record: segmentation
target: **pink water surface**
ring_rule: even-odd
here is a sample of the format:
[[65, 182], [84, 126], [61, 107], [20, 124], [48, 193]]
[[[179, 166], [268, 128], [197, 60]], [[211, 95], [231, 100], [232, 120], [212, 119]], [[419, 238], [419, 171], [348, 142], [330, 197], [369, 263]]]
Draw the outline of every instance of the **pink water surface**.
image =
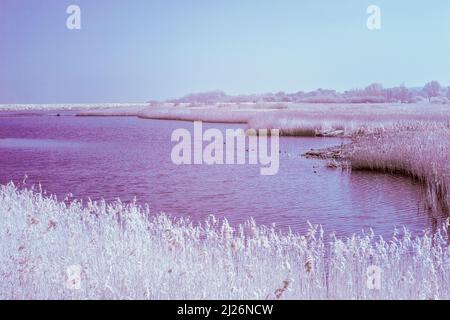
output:
[[[147, 203], [154, 213], [162, 211], [176, 217], [189, 217], [195, 221], [201, 221], [210, 214], [226, 218], [234, 225], [253, 217], [257, 223], [269, 225], [275, 222], [280, 228], [303, 232], [307, 229], [307, 220], [317, 224], [322, 224], [327, 232], [335, 232], [339, 235], [348, 235], [369, 228], [382, 235], [390, 236], [395, 226], [405, 226], [417, 233], [430, 226], [430, 220], [422, 208], [422, 192], [420, 186], [404, 178], [372, 173], [348, 173], [325, 168], [323, 161], [306, 159], [299, 155], [310, 149], [340, 144], [342, 140], [331, 138], [307, 138], [281, 137], [280, 172], [273, 176], [260, 176], [259, 166], [249, 165], [219, 166], [175, 166], [169, 157], [174, 144], [170, 141], [172, 130], [183, 127], [192, 130], [192, 123], [119, 117], [76, 117], [72, 115], [28, 114], [17, 115], [2, 113], [0, 117], [0, 185], [13, 181], [19, 184], [27, 174], [26, 187], [40, 182], [47, 192], [62, 198], [71, 193], [76, 198], [84, 198], [130, 201], [135, 197], [140, 204]], [[204, 124], [205, 128], [212, 127], [223, 129], [243, 125]]]

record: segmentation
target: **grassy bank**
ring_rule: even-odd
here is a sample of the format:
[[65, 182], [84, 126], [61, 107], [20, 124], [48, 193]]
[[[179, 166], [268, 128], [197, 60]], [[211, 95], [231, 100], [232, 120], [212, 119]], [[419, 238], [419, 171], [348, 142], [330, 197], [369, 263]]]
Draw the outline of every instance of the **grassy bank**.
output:
[[350, 162], [353, 169], [358, 170], [370, 170], [407, 175], [421, 182], [426, 186], [429, 205], [434, 212], [441, 212], [448, 216], [450, 205], [450, 162], [448, 161], [450, 153], [450, 123], [420, 122], [406, 124], [400, 124], [393, 130], [382, 131], [381, 133], [358, 137], [346, 150], [344, 157]]
[[450, 153], [450, 122], [442, 121], [425, 121], [407, 122], [403, 121], [396, 123], [389, 127], [379, 127], [368, 133], [354, 135], [351, 143], [338, 147], [322, 150], [314, 150], [307, 153], [308, 156], [318, 157], [328, 160], [331, 166], [337, 166], [342, 165], [353, 170], [364, 170], [403, 175], [411, 178], [419, 182], [425, 187], [427, 200], [430, 211], [436, 218], [449, 216], [450, 200], [450, 162], [448, 161]]
[[445, 105], [413, 104], [409, 105], [399, 104], [332, 104], [256, 103], [200, 104], [174, 104], [166, 103], [161, 105], [142, 108], [114, 108], [79, 112], [78, 116], [133, 116], [145, 119], [151, 119], [183, 121], [201, 121], [213, 123], [243, 123], [254, 129], [280, 129], [281, 135], [292, 136], [335, 136], [348, 137], [376, 132], [394, 127], [400, 122], [426, 121], [441, 122], [450, 116], [450, 107]]
[[[447, 230], [443, 226], [434, 236], [428, 233], [413, 238], [406, 230], [388, 240], [369, 234], [343, 239], [325, 236], [319, 227], [312, 225], [307, 235], [280, 233], [273, 229], [255, 225], [252, 221], [233, 229], [226, 221], [218, 222], [212, 217], [198, 227], [184, 220], [173, 220], [163, 215], [151, 216], [147, 208], [119, 203], [65, 203], [31, 190], [19, 190], [12, 184], [0, 187], [0, 298], [5, 299], [80, 299], [91, 298], [114, 299], [310, 299], [448, 299], [450, 295], [450, 250], [447, 244]], [[367, 286], [367, 268], [373, 264], [382, 270], [381, 290], [370, 290]], [[79, 288], [74, 288], [67, 273], [75, 265], [80, 271]]]

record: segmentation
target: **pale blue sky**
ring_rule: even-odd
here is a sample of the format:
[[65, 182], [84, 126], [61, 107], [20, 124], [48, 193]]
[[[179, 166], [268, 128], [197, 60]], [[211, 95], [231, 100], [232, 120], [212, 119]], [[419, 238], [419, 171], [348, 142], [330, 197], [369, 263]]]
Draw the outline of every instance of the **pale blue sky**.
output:
[[[381, 82], [386, 86], [394, 86], [404, 82], [407, 86], [421, 86], [427, 81], [435, 79], [446, 85], [450, 84], [450, 0], [415, 1], [403, 0], [315, 0], [272, 0], [153, 0], [0, 0], [0, 103], [133, 102], [182, 96], [186, 93], [219, 89], [231, 94], [310, 90], [321, 87], [341, 90], [364, 86], [372, 82]], [[82, 14], [82, 30], [72, 32], [66, 28], [66, 7], [71, 4], [80, 5]], [[370, 32], [366, 27], [366, 7], [371, 4], [380, 5], [382, 15], [382, 30]]]

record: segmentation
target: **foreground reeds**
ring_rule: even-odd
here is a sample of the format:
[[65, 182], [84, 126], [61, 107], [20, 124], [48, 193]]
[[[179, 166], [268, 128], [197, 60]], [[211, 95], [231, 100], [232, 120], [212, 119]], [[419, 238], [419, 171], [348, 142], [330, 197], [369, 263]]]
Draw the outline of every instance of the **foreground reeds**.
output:
[[[450, 250], [447, 244], [447, 230], [445, 225], [434, 234], [428, 233], [414, 237], [405, 230], [386, 240], [369, 233], [342, 239], [326, 236], [319, 226], [311, 226], [306, 236], [278, 232], [250, 221], [233, 229], [226, 221], [218, 222], [212, 217], [199, 226], [184, 220], [173, 220], [164, 215], [151, 216], [148, 208], [117, 202], [112, 204], [59, 201], [40, 192], [18, 188], [10, 184], [0, 188], [0, 298], [7, 299], [278, 299], [450, 299]], [[381, 271], [381, 290], [371, 290], [367, 285], [367, 271], [369, 266], [378, 266]], [[79, 271], [78, 285], [73, 286], [70, 281], [74, 269]]]

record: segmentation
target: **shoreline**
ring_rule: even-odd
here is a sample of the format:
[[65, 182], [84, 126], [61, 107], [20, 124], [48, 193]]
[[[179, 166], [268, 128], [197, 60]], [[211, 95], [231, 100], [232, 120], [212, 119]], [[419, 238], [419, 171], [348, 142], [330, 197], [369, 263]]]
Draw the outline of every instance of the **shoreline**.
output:
[[[0, 187], [0, 213], [4, 221], [0, 226], [0, 246], [5, 254], [0, 262], [8, 271], [1, 274], [3, 298], [66, 299], [101, 298], [114, 299], [134, 298], [139, 299], [276, 299], [280, 288], [288, 288], [281, 299], [449, 299], [450, 228], [448, 220], [442, 224], [436, 222], [436, 228], [416, 236], [406, 230], [386, 240], [368, 232], [349, 237], [325, 237], [321, 226], [311, 225], [307, 234], [278, 232], [273, 228], [257, 224], [251, 220], [234, 228], [224, 220], [218, 221], [212, 217], [198, 226], [182, 219], [171, 219], [164, 215], [153, 215], [142, 206], [118, 202], [90, 202], [85, 208], [76, 199], [70, 203], [57, 201], [51, 196], [25, 189], [19, 189], [10, 184]], [[419, 122], [412, 127], [410, 123], [400, 127], [386, 127], [354, 135], [350, 143], [328, 148], [308, 151], [309, 156], [338, 162], [347, 159], [356, 163], [358, 170], [365, 167], [387, 172], [396, 168], [409, 169], [427, 179], [431, 203], [437, 199], [440, 191], [435, 186], [446, 182], [446, 159], [449, 128], [444, 125]], [[366, 285], [367, 268], [374, 265], [383, 269], [383, 291], [368, 290]], [[70, 290], [66, 283], [66, 270], [73, 267], [81, 273], [81, 290]], [[428, 156], [433, 156], [439, 173], [433, 176]]]
[[[406, 129], [395, 132], [388, 131], [379, 135], [373, 135], [354, 137], [351, 142], [328, 148], [310, 150], [302, 156], [327, 161], [327, 167], [344, 169], [356, 171], [364, 171], [402, 176], [420, 183], [424, 187], [426, 195], [426, 205], [436, 220], [450, 218], [450, 169], [447, 163], [448, 150], [444, 142], [449, 143], [446, 137], [450, 137], [450, 129], [445, 127], [427, 131], [422, 128], [412, 131]], [[408, 150], [408, 143], [412, 146]], [[430, 161], [430, 156], [435, 158]]]
[[[450, 110], [448, 106], [429, 110], [404, 110], [412, 107], [400, 105], [377, 106], [378, 110], [371, 110], [375, 105], [366, 105], [362, 106], [348, 105], [338, 110], [329, 105], [303, 105], [304, 109], [262, 109], [249, 109], [246, 103], [245, 108], [189, 107], [132, 107], [76, 112], [74, 116], [132, 116], [145, 119], [176, 121], [202, 121], [210, 123], [225, 123], [246, 124], [249, 128], [260, 129], [280, 129], [281, 136], [322, 137], [337, 137], [351, 139], [351, 142], [322, 150], [311, 150], [303, 156], [328, 161], [327, 166], [331, 168], [339, 167], [349, 169], [371, 171], [405, 176], [421, 182], [426, 186], [430, 204], [435, 211], [442, 211], [450, 216], [450, 169], [445, 159], [450, 151], [450, 141], [448, 146], [444, 142], [450, 139]], [[433, 156], [437, 159], [440, 167], [435, 167]], [[412, 140], [417, 144], [408, 147]], [[429, 136], [433, 136], [433, 142], [430, 142]]]

